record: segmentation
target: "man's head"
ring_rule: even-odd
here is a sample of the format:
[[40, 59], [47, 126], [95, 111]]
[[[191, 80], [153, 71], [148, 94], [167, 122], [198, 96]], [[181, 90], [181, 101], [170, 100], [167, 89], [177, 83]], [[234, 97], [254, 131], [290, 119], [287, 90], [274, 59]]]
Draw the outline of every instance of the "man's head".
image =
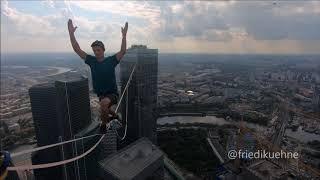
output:
[[101, 41], [95, 40], [97, 41], [94, 41], [91, 45], [93, 51], [96, 57], [99, 58], [104, 57], [104, 53], [105, 49], [104, 45]]

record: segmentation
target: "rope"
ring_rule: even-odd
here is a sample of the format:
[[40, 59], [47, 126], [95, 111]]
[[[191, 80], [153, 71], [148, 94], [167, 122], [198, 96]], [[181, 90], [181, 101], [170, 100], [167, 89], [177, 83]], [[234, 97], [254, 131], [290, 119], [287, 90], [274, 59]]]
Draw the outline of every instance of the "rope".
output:
[[[119, 136], [118, 132], [116, 130], [116, 133], [118, 137], [120, 140], [121, 141], [125, 139], [127, 132], [127, 125], [128, 109], [128, 98], [129, 94], [127, 90], [128, 87], [132, 79], [133, 73], [135, 72], [136, 64], [137, 63], [135, 63], [133, 68], [131, 72], [128, 80], [124, 90], [123, 91], [122, 96], [120, 98], [119, 102], [121, 102], [125, 92], [126, 94], [126, 116], [125, 121], [126, 119], [125, 129], [123, 137]], [[115, 111], [117, 113], [120, 103], [118, 103], [118, 105]]]
[[124, 140], [126, 136], [127, 132], [127, 120], [128, 114], [127, 116], [128, 112], [128, 92], [126, 92], [127, 96], [126, 94], [126, 119], [125, 117], [126, 122], [125, 120], [126, 124], [125, 129], [123, 137], [120, 137], [117, 131], [116, 132], [117, 135], [120, 139], [120, 141]]
[[[83, 160], [84, 165], [83, 163], [84, 167], [85, 175], [85, 179], [87, 180], [86, 166], [85, 159], [86, 159], [84, 156], [84, 162]], [[82, 153], [84, 153], [84, 147], [83, 138], [82, 141]]]
[[[65, 93], [66, 97], [65, 100], [66, 98], [67, 107], [68, 119], [69, 127], [70, 137], [73, 137], [74, 138], [72, 131], [71, 120], [70, 112], [69, 107], [69, 96], [68, 92], [67, 81], [64, 81], [65, 89]], [[72, 145], [72, 155], [75, 156], [74, 147], [74, 142]]]
[[136, 63], [133, 68], [133, 70], [132, 70], [126, 85], [124, 90], [123, 91], [123, 92], [119, 100], [119, 102], [115, 110], [116, 114], [120, 106], [120, 102], [121, 102], [125, 92], [126, 92], [131, 80], [132, 80], [132, 76], [135, 70], [136, 66]]
[[39, 169], [48, 168], [57, 166], [66, 164], [77, 160], [85, 156], [94, 150], [104, 137], [106, 135], [104, 134], [93, 147], [92, 147], [84, 153], [80, 155], [73, 158], [62, 161], [54, 162], [45, 164], [33, 165], [26, 165], [14, 167], [8, 167], [7, 170], [10, 171], [28, 170]]
[[44, 146], [38, 147], [39, 148], [30, 149], [23, 151], [15, 153], [13, 153], [12, 152], [11, 157], [14, 157], [28, 153], [33, 153], [31, 152], [39, 151], [45, 149], [46, 149], [57, 146], [72, 142], [84, 139], [89, 138], [100, 135], [102, 134], [94, 134], [92, 135], [86, 136], [79, 138], [70, 140], [57, 143]]
[[[7, 170], [10, 171], [29, 170], [46, 168], [53, 167], [66, 164], [72, 162], [73, 162], [83, 157], [84, 157], [91, 152], [99, 145], [101, 141], [105, 136], [105, 134], [103, 134], [97, 142], [97, 143], [84, 153], [80, 155], [70, 159], [50, 163], [34, 165], [25, 165], [13, 167], [8, 167]], [[102, 134], [96, 134], [92, 135], [86, 136], [80, 138], [74, 139], [67, 141], [62, 142], [48, 145], [32, 149], [27, 150], [20, 152], [12, 154], [12, 157], [18, 156], [24, 154], [33, 152], [53, 147], [80, 140], [87, 138], [93, 137]], [[135, 70], [136, 64], [135, 64], [128, 80], [115, 111], [117, 113], [118, 110], [122, 101], [124, 94], [127, 90], [129, 85], [132, 78], [132, 76]], [[126, 119], [125, 135], [120, 139], [123, 140], [126, 136], [127, 124], [127, 120]], [[127, 94], [127, 99], [128, 97], [128, 92]]]

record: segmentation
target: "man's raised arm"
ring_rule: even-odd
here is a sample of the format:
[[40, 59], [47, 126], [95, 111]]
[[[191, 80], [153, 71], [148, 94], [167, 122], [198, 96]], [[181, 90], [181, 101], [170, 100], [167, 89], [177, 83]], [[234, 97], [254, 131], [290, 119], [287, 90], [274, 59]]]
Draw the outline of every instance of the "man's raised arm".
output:
[[68, 28], [70, 39], [73, 49], [81, 58], [85, 60], [87, 54], [83, 51], [81, 49], [77, 41], [76, 40], [74, 33], [77, 27], [74, 27], [71, 19], [69, 19], [68, 22]]
[[116, 55], [118, 61], [120, 61], [126, 52], [126, 36], [128, 28], [128, 24], [126, 21], [125, 26], [123, 29], [121, 26], [122, 38], [121, 49]]

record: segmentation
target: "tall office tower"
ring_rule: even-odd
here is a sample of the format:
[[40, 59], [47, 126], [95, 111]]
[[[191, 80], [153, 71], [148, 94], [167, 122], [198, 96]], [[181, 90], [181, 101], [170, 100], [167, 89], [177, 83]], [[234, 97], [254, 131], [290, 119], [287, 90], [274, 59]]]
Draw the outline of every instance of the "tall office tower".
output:
[[90, 101], [89, 97], [88, 78], [71, 78], [73, 79], [60, 80], [55, 82], [55, 86], [57, 94], [58, 115], [59, 123], [59, 129], [63, 130], [62, 135], [63, 139], [70, 139], [74, 137], [74, 135], [82, 130], [90, 124], [91, 120]]
[[[57, 92], [58, 120], [59, 129], [61, 130], [61, 140], [63, 141], [75, 138], [77, 134], [87, 127], [90, 124], [91, 120], [90, 101], [89, 96], [88, 79], [86, 78], [73, 77], [60, 80], [55, 82], [55, 87]], [[78, 154], [78, 146], [74, 143], [70, 143], [63, 146], [63, 158], [68, 159], [74, 157]], [[74, 179], [76, 176], [78, 180], [80, 178], [75, 175], [79, 175], [79, 166], [78, 162], [74, 162], [66, 165], [66, 169], [63, 170], [67, 172], [67, 179]]]
[[[38, 146], [42, 146], [58, 142], [59, 134], [60, 136], [58, 125], [57, 105], [56, 101], [57, 95], [56, 90], [53, 84], [40, 84], [34, 86], [29, 89], [29, 93], [35, 131]], [[59, 149], [54, 148], [46, 151], [40, 151], [32, 154], [32, 160], [33, 164], [40, 164], [50, 162], [57, 161], [61, 159]], [[55, 167], [53, 168], [49, 168], [38, 170], [34, 170], [36, 180], [54, 180], [62, 177], [62, 171], [61, 167]]]
[[[61, 141], [72, 139], [89, 126], [91, 125], [91, 117], [88, 82], [87, 78], [74, 77], [63, 80], [56, 81], [54, 84], [42, 84], [33, 86], [29, 90], [30, 99], [33, 117], [36, 133], [36, 137], [38, 141], [38, 146], [41, 146], [54, 143]], [[44, 152], [40, 151], [33, 154], [32, 160], [34, 164], [53, 162], [58, 160], [71, 158], [79, 154], [77, 150], [77, 145], [69, 143], [63, 146], [49, 149]], [[37, 170], [35, 172], [36, 179], [73, 179], [77, 172], [79, 166], [76, 162], [65, 165], [66, 167], [60, 167]]]
[[[128, 126], [126, 139], [122, 145], [123, 146], [127, 145], [141, 137], [145, 137], [149, 138], [152, 142], [156, 144], [156, 123], [157, 113], [156, 115], [157, 107], [157, 93], [158, 59], [158, 49], [149, 49], [145, 46], [141, 45], [133, 45], [128, 50], [121, 63], [120, 67], [122, 90], [123, 91], [135, 64], [136, 64], [136, 68], [131, 81], [130, 85], [128, 89], [129, 96], [128, 97]], [[126, 108], [122, 105], [122, 119], [124, 120], [126, 116]], [[126, 97], [125, 95], [123, 101], [124, 101], [123, 105], [125, 105], [126, 101]]]
[[[35, 152], [31, 154], [31, 158], [32, 164], [42, 164], [59, 161], [61, 160], [61, 153], [59, 147], [56, 147], [52, 148], [36, 152]], [[57, 167], [46, 168], [42, 169], [37, 169], [33, 171], [34, 173], [35, 180], [54, 180], [58, 178], [62, 180], [64, 176], [62, 167], [61, 166], [57, 166]]]

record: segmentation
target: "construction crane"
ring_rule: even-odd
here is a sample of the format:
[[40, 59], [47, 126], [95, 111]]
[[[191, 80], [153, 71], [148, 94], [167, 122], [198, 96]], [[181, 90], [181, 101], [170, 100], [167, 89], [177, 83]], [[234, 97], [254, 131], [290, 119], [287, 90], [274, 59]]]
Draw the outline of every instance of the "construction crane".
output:
[[[240, 137], [247, 133], [251, 133], [255, 139], [256, 143], [257, 149], [265, 150], [269, 152], [279, 152], [282, 150], [283, 152], [287, 152], [287, 150], [281, 148], [277, 145], [275, 145], [264, 137], [249, 128], [245, 127], [243, 121], [236, 125], [239, 129], [239, 133]], [[298, 159], [298, 160], [287, 158], [289, 159], [277, 159], [276, 161], [272, 161], [272, 162], [277, 164], [285, 170], [289, 169], [298, 172], [303, 172], [301, 171], [307, 172], [314, 176], [315, 177], [320, 177], [320, 171], [314, 168], [309, 165], [305, 164], [302, 160]], [[242, 138], [237, 138], [240, 139]]]

